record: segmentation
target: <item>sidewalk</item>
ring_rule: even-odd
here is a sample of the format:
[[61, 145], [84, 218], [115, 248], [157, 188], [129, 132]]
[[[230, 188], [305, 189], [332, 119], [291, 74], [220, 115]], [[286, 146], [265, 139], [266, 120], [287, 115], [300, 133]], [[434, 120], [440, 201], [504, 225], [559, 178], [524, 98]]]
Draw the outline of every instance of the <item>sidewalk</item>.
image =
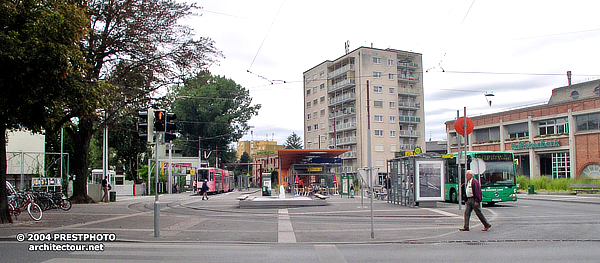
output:
[[518, 193], [518, 199], [528, 200], [551, 201], [557, 202], [578, 203], [596, 204], [600, 205], [600, 194], [580, 194], [576, 195], [571, 193], [563, 193], [541, 192], [537, 192], [534, 194]]

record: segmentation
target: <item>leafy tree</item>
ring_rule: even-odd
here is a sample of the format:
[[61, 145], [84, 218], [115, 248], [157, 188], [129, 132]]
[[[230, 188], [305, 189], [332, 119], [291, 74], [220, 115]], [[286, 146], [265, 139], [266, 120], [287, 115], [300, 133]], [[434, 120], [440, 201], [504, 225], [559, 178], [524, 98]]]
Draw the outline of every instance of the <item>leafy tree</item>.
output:
[[302, 149], [303, 146], [302, 145], [303, 143], [301, 137], [294, 133], [294, 132], [289, 136], [287, 137], [285, 143], [284, 142], [285, 149]]
[[77, 44], [85, 32], [87, 22], [83, 2], [74, 0], [11, 0], [2, 2], [0, 6], [0, 73], [0, 90], [4, 91], [0, 99], [0, 223], [12, 222], [7, 205], [6, 174], [6, 130], [17, 128], [25, 128], [34, 132], [39, 132], [45, 124], [55, 117], [49, 111], [68, 99], [80, 86], [76, 85], [85, 64]]
[[250, 155], [246, 152], [245, 152], [241, 155], [239, 163], [247, 163], [251, 162], [251, 160]]
[[249, 95], [249, 91], [236, 83], [232, 80], [221, 76], [214, 76], [207, 72], [203, 72], [185, 81], [184, 85], [173, 89], [172, 95], [175, 99], [172, 105], [172, 111], [178, 115], [177, 126], [181, 136], [176, 141], [176, 145], [181, 148], [184, 156], [198, 156], [198, 141], [200, 137], [200, 145], [203, 150], [210, 150], [219, 149], [226, 150], [231, 142], [239, 140], [249, 128], [247, 122], [252, 116], [257, 115], [261, 105], [251, 105], [252, 99]]
[[[179, 24], [179, 20], [192, 15], [197, 6], [179, 2], [174, 0], [99, 0], [89, 1], [88, 14], [90, 19], [89, 30], [80, 45], [86, 61], [91, 65], [84, 73], [83, 83], [85, 92], [77, 93], [74, 99], [63, 104], [63, 118], [56, 122], [56, 127], [65, 122], [75, 120], [65, 128], [75, 145], [71, 171], [76, 175], [73, 200], [80, 202], [90, 201], [86, 188], [88, 169], [88, 157], [91, 138], [99, 130], [111, 125], [124, 116], [135, 116], [138, 109], [146, 108], [154, 104], [160, 104], [160, 89], [178, 83], [213, 63], [220, 54], [215, 48], [211, 39], [194, 37], [193, 30], [187, 26]], [[131, 147], [130, 142], [120, 142], [126, 147]]]

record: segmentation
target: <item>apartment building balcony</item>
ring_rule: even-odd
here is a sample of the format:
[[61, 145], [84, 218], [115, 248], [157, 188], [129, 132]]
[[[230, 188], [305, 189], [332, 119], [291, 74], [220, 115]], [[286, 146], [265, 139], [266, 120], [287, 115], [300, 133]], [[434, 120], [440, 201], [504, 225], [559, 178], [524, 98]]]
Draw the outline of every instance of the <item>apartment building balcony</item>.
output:
[[328, 87], [328, 92], [332, 92], [345, 88], [355, 86], [355, 79], [353, 78], [349, 78], [351, 79], [346, 79], [337, 83], [332, 85], [333, 86]]
[[421, 121], [420, 117], [410, 116], [397, 116], [399, 117], [398, 119], [399, 123], [420, 123]]
[[357, 158], [357, 152], [355, 151], [349, 151], [347, 152], [346, 152], [341, 155], [340, 154], [340, 158], [344, 159]]
[[341, 96], [337, 96], [328, 100], [328, 106], [333, 106], [333, 105], [347, 101], [354, 101], [355, 99], [356, 94], [354, 92], [351, 92], [344, 94]]
[[356, 111], [354, 107], [349, 107], [347, 108], [343, 108], [345, 109], [341, 110], [331, 113], [329, 113], [328, 118], [331, 119], [343, 116], [353, 115], [356, 114]]
[[343, 166], [342, 168], [342, 172], [345, 173], [353, 173], [357, 172], [357, 167], [353, 166]]
[[398, 108], [401, 109], [412, 109], [416, 110], [421, 108], [421, 103], [409, 102], [399, 101], [398, 104]]
[[[357, 125], [356, 126], [356, 122], [348, 122], [350, 123], [346, 123], [340, 124], [335, 126], [335, 131], [338, 132], [351, 129], [356, 129]], [[333, 126], [329, 126], [329, 133], [334, 132], [334, 128]]]
[[398, 88], [398, 95], [416, 96], [419, 96], [420, 94], [419, 90], [415, 88]]
[[349, 71], [354, 71], [355, 69], [355, 65], [353, 64], [347, 64], [347, 65], [328, 73], [328, 79], [331, 79], [336, 77]]
[[400, 150], [409, 151], [411, 151], [415, 149], [416, 147], [416, 145], [412, 144], [400, 144], [399, 147]]
[[419, 82], [420, 78], [419, 76], [413, 75], [398, 74], [398, 84], [407, 82], [411, 83], [415, 83]]
[[421, 137], [421, 133], [420, 131], [410, 130], [400, 130], [398, 134], [399, 134], [399, 137]]
[[[407, 63], [398, 63], [397, 66], [398, 69], [404, 69], [408, 68], [415, 69], [419, 68], [419, 64], [414, 62], [411, 62]], [[403, 57], [402, 59], [404, 59]]]
[[343, 138], [342, 138], [334, 140], [330, 140], [328, 146], [332, 147], [335, 146], [345, 145], [352, 144], [356, 144], [356, 141], [357, 143], [356, 137], [345, 137]]

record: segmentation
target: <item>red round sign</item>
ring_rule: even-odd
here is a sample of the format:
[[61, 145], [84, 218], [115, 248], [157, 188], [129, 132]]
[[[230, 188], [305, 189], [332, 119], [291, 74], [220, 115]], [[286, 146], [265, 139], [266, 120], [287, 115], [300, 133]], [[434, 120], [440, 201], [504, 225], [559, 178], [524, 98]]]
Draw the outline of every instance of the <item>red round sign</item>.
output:
[[[458, 133], [464, 136], [465, 135], [464, 126], [463, 128], [464, 122], [465, 117], [459, 117], [457, 121], [455, 121], [454, 126], [454, 127], [457, 132]], [[466, 135], [471, 134], [474, 128], [474, 124], [473, 122], [470, 118], [466, 118]]]

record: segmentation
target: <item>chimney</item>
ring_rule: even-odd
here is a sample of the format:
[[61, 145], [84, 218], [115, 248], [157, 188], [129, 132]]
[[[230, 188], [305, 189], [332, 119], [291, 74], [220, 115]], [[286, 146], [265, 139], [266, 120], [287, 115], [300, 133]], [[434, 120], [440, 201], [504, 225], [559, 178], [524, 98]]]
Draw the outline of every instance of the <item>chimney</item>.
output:
[[571, 74], [572, 76], [571, 71], [567, 71], [568, 82], [568, 86], [571, 86]]

